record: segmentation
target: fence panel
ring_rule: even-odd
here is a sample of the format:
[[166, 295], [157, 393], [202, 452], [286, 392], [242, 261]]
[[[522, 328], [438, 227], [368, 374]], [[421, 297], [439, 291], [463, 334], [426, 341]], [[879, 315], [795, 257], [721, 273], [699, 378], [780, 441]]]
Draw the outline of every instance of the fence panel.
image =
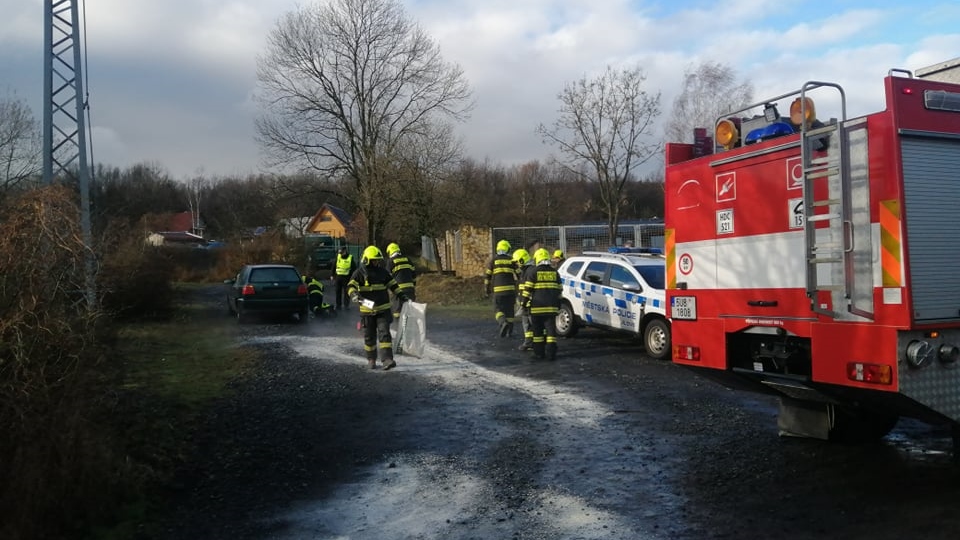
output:
[[619, 225], [615, 236], [611, 238], [607, 224], [551, 227], [518, 227], [496, 228], [492, 230], [490, 253], [494, 252], [495, 243], [502, 239], [508, 240], [515, 249], [522, 247], [530, 250], [545, 246], [548, 250], [561, 249], [569, 256], [589, 251], [604, 251], [610, 247], [617, 246], [652, 247], [664, 248], [664, 228], [662, 223], [635, 224]]

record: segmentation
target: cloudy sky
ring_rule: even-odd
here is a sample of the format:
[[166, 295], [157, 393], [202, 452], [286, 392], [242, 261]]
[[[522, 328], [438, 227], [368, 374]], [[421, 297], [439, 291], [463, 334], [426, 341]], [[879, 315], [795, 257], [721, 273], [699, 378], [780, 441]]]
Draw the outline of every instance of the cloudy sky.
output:
[[[707, 60], [728, 64], [755, 86], [755, 98], [785, 94], [810, 79], [840, 83], [846, 91], [850, 116], [882, 109], [882, 79], [891, 68], [913, 69], [960, 56], [960, 3], [953, 0], [832, 0], [824, 2], [791, 2], [783, 0], [411, 0], [401, 0], [409, 16], [419, 22], [439, 44], [444, 58], [463, 67], [477, 103], [470, 119], [458, 128], [469, 157], [509, 165], [550, 157], [550, 150], [533, 131], [539, 123], [549, 124], [556, 118], [557, 95], [565, 83], [601, 72], [607, 66], [641, 65], [647, 76], [647, 91], [660, 91], [666, 117], [686, 68]], [[122, 167], [140, 163], [158, 164], [178, 179], [254, 173], [262, 170], [252, 122], [259, 112], [254, 101], [256, 57], [264, 51], [265, 38], [281, 15], [313, 0], [78, 0], [86, 19], [87, 67], [94, 161]], [[39, 121], [42, 117], [43, 0], [0, 0], [0, 96], [11, 95], [26, 101]]]

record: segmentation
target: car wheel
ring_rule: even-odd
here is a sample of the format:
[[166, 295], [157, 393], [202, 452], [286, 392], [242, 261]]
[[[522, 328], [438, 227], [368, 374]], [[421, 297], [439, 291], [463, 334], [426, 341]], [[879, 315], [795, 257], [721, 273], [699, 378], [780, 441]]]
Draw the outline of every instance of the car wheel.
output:
[[556, 316], [556, 330], [558, 337], [573, 337], [577, 332], [579, 328], [575, 315], [569, 302], [563, 301]]
[[670, 331], [668, 323], [662, 319], [652, 319], [647, 324], [644, 333], [644, 345], [648, 356], [655, 359], [660, 360], [667, 358], [670, 352]]

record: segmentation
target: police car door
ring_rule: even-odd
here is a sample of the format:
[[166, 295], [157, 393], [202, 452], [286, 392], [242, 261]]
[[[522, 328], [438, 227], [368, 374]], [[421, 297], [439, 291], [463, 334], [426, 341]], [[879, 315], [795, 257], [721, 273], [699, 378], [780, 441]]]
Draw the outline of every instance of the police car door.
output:
[[580, 285], [580, 299], [582, 311], [581, 317], [589, 324], [609, 326], [610, 322], [609, 303], [603, 291], [609, 288], [604, 285], [609, 264], [604, 261], [591, 261], [584, 271]]
[[638, 333], [643, 307], [638, 298], [642, 295], [641, 284], [632, 271], [625, 265], [617, 263], [611, 263], [608, 281], [608, 286], [604, 292], [609, 307], [610, 323], [612, 327]]

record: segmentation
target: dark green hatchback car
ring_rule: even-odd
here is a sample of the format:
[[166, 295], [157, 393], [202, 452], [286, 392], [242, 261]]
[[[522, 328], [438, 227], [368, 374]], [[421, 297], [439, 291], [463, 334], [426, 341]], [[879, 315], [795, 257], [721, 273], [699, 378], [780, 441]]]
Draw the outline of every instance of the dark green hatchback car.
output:
[[308, 320], [308, 290], [295, 266], [279, 264], [257, 264], [243, 266], [236, 278], [224, 281], [229, 287], [227, 295], [228, 310], [241, 323], [246, 322], [253, 315], [292, 316], [302, 323]]

